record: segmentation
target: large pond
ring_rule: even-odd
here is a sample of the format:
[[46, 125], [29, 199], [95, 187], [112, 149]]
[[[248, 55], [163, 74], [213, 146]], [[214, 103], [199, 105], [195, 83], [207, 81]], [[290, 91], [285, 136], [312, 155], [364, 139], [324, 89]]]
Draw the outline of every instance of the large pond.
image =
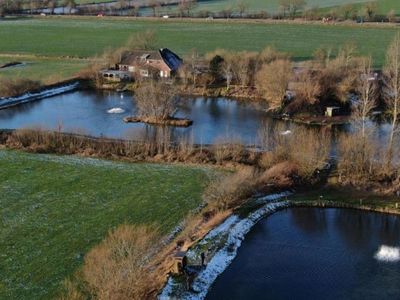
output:
[[[75, 132], [98, 136], [141, 140], [163, 134], [171, 135], [174, 140], [182, 136], [198, 144], [210, 144], [218, 140], [237, 140], [247, 144], [257, 144], [259, 139], [259, 131], [265, 122], [275, 123], [267, 115], [261, 104], [224, 99], [187, 98], [183, 99], [176, 116], [189, 118], [194, 121], [193, 127], [185, 128], [166, 128], [136, 123], [123, 123], [123, 117], [135, 114], [135, 106], [132, 95], [128, 93], [120, 93], [105, 91], [77, 91], [71, 93], [60, 95], [11, 108], [0, 111], [0, 128], [6, 128], [13, 129], [38, 127], [51, 130], [61, 130], [65, 132]], [[285, 131], [293, 124], [281, 123], [279, 130]]]
[[[208, 300], [235, 299], [400, 299], [400, 264], [398, 250], [400, 246], [400, 217], [382, 214], [340, 209], [296, 208], [291, 208], [277, 213], [259, 222], [247, 236], [240, 249], [236, 258], [223, 274], [216, 280], [207, 297]], [[396, 254], [390, 255], [393, 250]]]

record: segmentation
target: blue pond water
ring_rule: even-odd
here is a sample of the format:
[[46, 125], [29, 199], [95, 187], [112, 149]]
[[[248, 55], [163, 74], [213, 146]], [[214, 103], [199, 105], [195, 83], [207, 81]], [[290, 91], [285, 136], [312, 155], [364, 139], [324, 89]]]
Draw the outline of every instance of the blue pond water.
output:
[[223, 274], [216, 280], [207, 297], [208, 300], [237, 299], [400, 299], [400, 261], [385, 262], [374, 257], [382, 245], [396, 248], [400, 247], [400, 217], [374, 213], [369, 213], [353, 210], [305, 208], [291, 208], [277, 213], [259, 222], [248, 235], [239, 250], [236, 258]]
[[[127, 124], [123, 122], [123, 117], [135, 114], [135, 105], [131, 93], [122, 93], [97, 91], [76, 91], [12, 108], [0, 110], [0, 128], [16, 128], [39, 127], [52, 130], [57, 129], [67, 132], [76, 132], [99, 136], [118, 138], [143, 139], [163, 134], [168, 134], [174, 139], [184, 136], [191, 141], [198, 143], [209, 144], [222, 139], [236, 139], [247, 144], [257, 143], [260, 128], [264, 122], [272, 122], [260, 105], [221, 98], [217, 99], [193, 98], [183, 98], [176, 116], [191, 118], [195, 124], [189, 128], [166, 128], [142, 124]], [[106, 112], [113, 108], [122, 108], [125, 113], [115, 114]]]

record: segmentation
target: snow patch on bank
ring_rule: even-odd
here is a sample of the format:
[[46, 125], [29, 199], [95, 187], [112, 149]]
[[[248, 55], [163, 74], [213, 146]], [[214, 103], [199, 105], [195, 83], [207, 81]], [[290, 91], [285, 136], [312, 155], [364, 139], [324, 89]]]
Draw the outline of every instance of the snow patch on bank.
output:
[[[199, 244], [199, 246], [208, 244], [211, 241], [226, 238], [226, 242], [222, 248], [218, 250], [208, 263], [206, 267], [201, 271], [195, 279], [192, 286], [193, 291], [184, 291], [178, 295], [174, 295], [174, 291], [179, 283], [176, 283], [174, 279], [170, 277], [165, 287], [159, 297], [160, 300], [175, 299], [199, 300], [205, 298], [209, 289], [218, 276], [227, 268], [236, 256], [238, 250], [246, 235], [257, 222], [265, 216], [277, 210], [288, 206], [288, 201], [274, 202], [287, 196], [291, 193], [285, 192], [286, 193], [275, 194], [257, 198], [257, 201], [265, 203], [261, 208], [252, 213], [247, 218], [241, 219], [238, 215], [233, 215], [227, 218], [224, 222], [214, 229], [209, 232]], [[193, 260], [196, 256], [195, 249], [190, 249], [187, 254], [189, 261]]]
[[0, 109], [2, 109], [21, 104], [37, 100], [54, 96], [75, 90], [79, 85], [79, 82], [76, 82], [62, 86], [49, 89], [40, 91], [40, 92], [29, 93], [16, 97], [4, 98], [0, 98]]
[[396, 262], [400, 261], [400, 248], [392, 247], [384, 245], [382, 245], [375, 255], [375, 259], [379, 260], [377, 261], [390, 262]]

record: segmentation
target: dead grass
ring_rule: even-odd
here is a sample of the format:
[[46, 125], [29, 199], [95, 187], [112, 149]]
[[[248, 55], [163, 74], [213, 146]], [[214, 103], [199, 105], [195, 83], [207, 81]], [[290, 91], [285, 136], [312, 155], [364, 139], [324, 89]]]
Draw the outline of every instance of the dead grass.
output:
[[0, 97], [13, 97], [17, 96], [22, 95], [30, 91], [39, 89], [41, 85], [42, 84], [38, 81], [34, 81], [29, 79], [23, 79], [19, 78], [15, 79], [0, 78]]
[[237, 207], [239, 205], [246, 200], [255, 192], [257, 183], [256, 179], [257, 175], [257, 170], [253, 167], [243, 167], [231, 175], [226, 177], [220, 178], [211, 183], [205, 192], [205, 198], [211, 210], [223, 211]]

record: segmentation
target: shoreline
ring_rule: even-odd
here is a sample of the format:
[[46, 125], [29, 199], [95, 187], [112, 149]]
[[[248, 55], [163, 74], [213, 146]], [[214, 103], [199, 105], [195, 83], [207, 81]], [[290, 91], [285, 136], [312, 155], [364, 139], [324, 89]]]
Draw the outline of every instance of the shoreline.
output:
[[210, 243], [219, 244], [224, 241], [223, 245], [216, 250], [205, 266], [194, 280], [192, 286], [192, 290], [188, 291], [181, 287], [184, 283], [169, 275], [165, 285], [158, 295], [158, 300], [164, 300], [176, 297], [189, 300], [199, 299], [204, 299], [215, 280], [222, 274], [235, 258], [238, 250], [248, 234], [255, 225], [261, 220], [283, 209], [291, 208], [295, 207], [353, 209], [362, 211], [395, 215], [400, 215], [400, 209], [374, 208], [360, 204], [356, 205], [342, 202], [328, 201], [306, 201], [286, 200], [278, 201], [284, 197], [286, 198], [292, 194], [284, 192], [278, 197], [268, 203], [268, 197], [281, 194], [274, 194], [260, 198], [256, 198], [255, 202], [265, 197], [266, 201], [262, 207], [252, 211], [248, 216], [241, 218], [237, 213], [233, 213], [207, 233], [200, 241], [195, 244], [188, 250], [187, 255], [190, 261], [199, 261], [199, 251]]
[[0, 98], [0, 110], [9, 108], [39, 100], [55, 96], [74, 91], [78, 89], [81, 83], [80, 79], [71, 79], [73, 80], [62, 81], [55, 84], [43, 86], [36, 90], [33, 90], [21, 95], [7, 98], [6, 97]]

